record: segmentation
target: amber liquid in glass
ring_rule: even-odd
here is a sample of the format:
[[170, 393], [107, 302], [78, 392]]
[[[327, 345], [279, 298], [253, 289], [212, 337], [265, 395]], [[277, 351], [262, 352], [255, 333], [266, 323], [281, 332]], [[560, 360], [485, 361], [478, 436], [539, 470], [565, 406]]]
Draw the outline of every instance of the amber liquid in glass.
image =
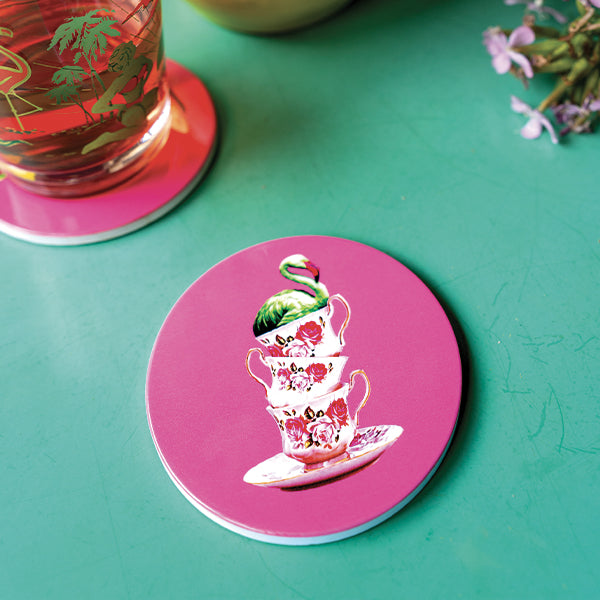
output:
[[0, 168], [21, 185], [37, 193], [55, 196], [84, 196], [117, 184], [130, 177], [148, 163], [163, 145], [169, 131], [169, 94], [165, 76], [160, 0], [4, 0], [0, 5]]

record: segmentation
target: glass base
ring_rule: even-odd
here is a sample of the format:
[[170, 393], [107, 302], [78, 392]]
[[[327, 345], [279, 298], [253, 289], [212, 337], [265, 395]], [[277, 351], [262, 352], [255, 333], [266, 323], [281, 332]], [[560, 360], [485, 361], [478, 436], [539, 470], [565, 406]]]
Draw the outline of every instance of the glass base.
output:
[[79, 245], [108, 240], [134, 231], [158, 219], [180, 203], [191, 191], [208, 169], [215, 154], [217, 139], [216, 112], [209, 92], [195, 75], [174, 61], [167, 60], [167, 76], [176, 101], [172, 101], [171, 114], [172, 123], [163, 146], [149, 164], [126, 181], [101, 193], [67, 198], [42, 196], [23, 189], [7, 178], [0, 182], [0, 231], [18, 239], [46, 245]]
[[32, 193], [55, 198], [73, 198], [96, 194], [121, 184], [134, 176], [155, 158], [165, 144], [169, 136], [171, 118], [170, 114], [171, 104], [170, 98], [166, 98], [160, 113], [151, 127], [136, 144], [125, 153], [110, 160], [94, 164], [86, 168], [70, 171], [55, 170], [50, 172], [33, 171], [22, 169], [17, 166], [1, 163], [2, 170], [15, 184]]

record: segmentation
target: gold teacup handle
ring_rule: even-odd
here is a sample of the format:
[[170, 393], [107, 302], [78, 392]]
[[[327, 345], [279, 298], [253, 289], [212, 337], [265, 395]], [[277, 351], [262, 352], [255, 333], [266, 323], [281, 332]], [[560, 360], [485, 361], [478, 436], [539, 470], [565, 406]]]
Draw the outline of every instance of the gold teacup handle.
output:
[[362, 369], [358, 369], [353, 371], [350, 375], [349, 394], [354, 386], [354, 380], [357, 375], [361, 375], [364, 379], [366, 386], [366, 390], [365, 395], [355, 413], [353, 420], [356, 427], [358, 427], [358, 417], [359, 413], [366, 404], [371, 392], [371, 388], [369, 380], [366, 374]]
[[245, 365], [246, 363], [246, 368], [248, 372], [251, 377], [265, 388], [265, 393], [268, 394], [269, 386], [261, 379], [257, 376], [251, 371], [249, 361], [251, 356], [254, 352], [258, 352], [260, 355], [261, 362], [268, 367], [265, 361], [265, 357], [263, 351], [258, 348], [251, 348], [248, 352], [246, 358]]
[[337, 335], [342, 346], [344, 345], [343, 334], [347, 326], [348, 326], [351, 314], [350, 307], [346, 300], [339, 294], [335, 294], [330, 296], [327, 303], [328, 309], [328, 316], [331, 317], [334, 312], [334, 307], [332, 303], [333, 299], [340, 301], [343, 305], [346, 311], [346, 316], [344, 321], [338, 334]]

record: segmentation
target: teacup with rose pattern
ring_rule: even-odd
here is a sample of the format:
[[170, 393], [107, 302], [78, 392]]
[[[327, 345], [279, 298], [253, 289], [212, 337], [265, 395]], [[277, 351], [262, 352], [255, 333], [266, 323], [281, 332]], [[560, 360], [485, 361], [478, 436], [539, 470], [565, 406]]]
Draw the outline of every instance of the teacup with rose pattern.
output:
[[[298, 403], [313, 397], [326, 394], [339, 386], [343, 370], [349, 357], [279, 357], [265, 356], [263, 350], [257, 348], [253, 348], [248, 351], [246, 362], [246, 367], [249, 374], [252, 378], [264, 387], [267, 399], [271, 406], [279, 406]], [[258, 353], [260, 360], [267, 369], [271, 376], [271, 383], [269, 384], [253, 372], [250, 366], [250, 358], [253, 353]]]
[[[344, 345], [343, 334], [350, 320], [350, 307], [344, 298], [339, 294], [335, 294], [330, 297], [326, 306], [320, 309], [270, 331], [256, 338], [265, 348], [269, 355], [275, 357], [311, 357], [338, 356]], [[345, 309], [346, 315], [338, 333], [335, 333], [331, 320], [334, 313], [334, 300], [341, 302]]]
[[[327, 461], [344, 453], [354, 438], [358, 427], [358, 415], [368, 400], [370, 393], [370, 384], [365, 372], [361, 370], [351, 372], [350, 382], [342, 385], [330, 393], [300, 403], [278, 407], [267, 406], [267, 411], [273, 416], [280, 430], [284, 454], [308, 465]], [[354, 387], [355, 379], [360, 374], [364, 380], [366, 389], [355, 413], [351, 417], [348, 402], [348, 396]]]

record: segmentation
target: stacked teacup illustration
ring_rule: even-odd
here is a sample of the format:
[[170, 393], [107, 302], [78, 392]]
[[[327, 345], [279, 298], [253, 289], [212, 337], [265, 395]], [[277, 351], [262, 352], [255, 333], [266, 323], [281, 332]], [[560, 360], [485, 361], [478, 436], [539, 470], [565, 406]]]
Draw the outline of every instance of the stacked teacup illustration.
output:
[[[330, 296], [326, 287], [319, 279], [319, 269], [304, 256], [297, 254], [285, 258], [278, 268], [284, 277], [308, 287], [314, 294], [299, 290], [285, 290], [269, 298], [259, 310], [254, 323], [253, 332], [260, 346], [249, 350], [246, 359], [246, 367], [251, 377], [263, 387], [268, 404], [266, 408], [275, 421], [281, 434], [283, 454], [301, 463], [306, 470], [343, 460], [357, 433], [358, 415], [370, 396], [370, 383], [364, 370], [353, 370], [345, 381], [343, 374], [348, 357], [343, 355], [345, 331], [350, 320], [350, 306], [340, 294]], [[340, 304], [346, 315], [337, 333], [332, 324], [333, 309]], [[359, 376], [364, 380], [364, 392], [356, 391], [351, 394]], [[350, 394], [356, 409], [352, 415], [348, 400]], [[291, 268], [303, 270], [307, 275], [290, 272]], [[257, 374], [256, 366], [264, 376]]]

